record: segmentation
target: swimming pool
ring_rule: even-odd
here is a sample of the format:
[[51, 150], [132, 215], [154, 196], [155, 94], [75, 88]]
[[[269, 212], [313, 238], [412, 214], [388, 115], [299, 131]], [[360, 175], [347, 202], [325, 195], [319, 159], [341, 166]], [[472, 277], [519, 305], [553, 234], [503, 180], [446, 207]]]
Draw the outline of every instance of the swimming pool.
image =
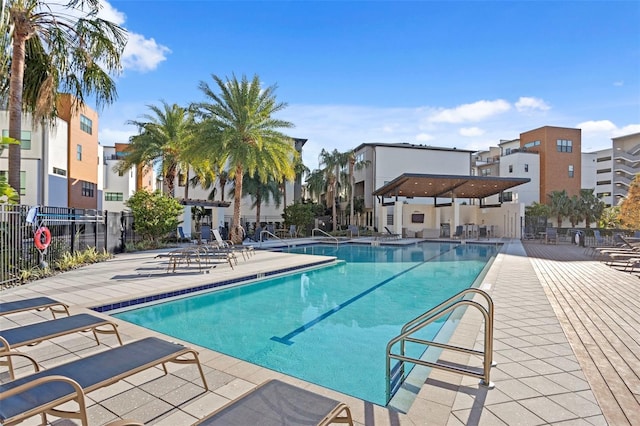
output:
[[[115, 314], [118, 318], [293, 376], [381, 405], [387, 405], [385, 393], [385, 351], [387, 342], [398, 334], [403, 324], [463, 289], [471, 286], [488, 261], [498, 251], [495, 246], [474, 244], [422, 243], [405, 247], [357, 245], [297, 247], [290, 251], [311, 254], [333, 255], [345, 261], [336, 265], [226, 289]], [[422, 330], [421, 338], [431, 339], [443, 325], [439, 321]], [[419, 356], [418, 348], [409, 348], [410, 356]]]

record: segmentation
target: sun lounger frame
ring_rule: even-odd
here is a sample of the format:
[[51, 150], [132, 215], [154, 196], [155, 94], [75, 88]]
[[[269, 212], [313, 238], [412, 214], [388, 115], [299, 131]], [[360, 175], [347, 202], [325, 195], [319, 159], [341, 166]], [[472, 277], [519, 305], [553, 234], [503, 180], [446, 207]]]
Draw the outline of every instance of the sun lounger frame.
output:
[[[165, 374], [169, 374], [165, 364], [169, 362], [181, 364], [195, 364], [199, 371], [205, 391], [209, 390], [196, 350], [175, 343], [171, 343], [154, 337], [150, 337], [115, 348], [101, 352], [41, 371], [33, 358], [26, 354], [14, 351], [1, 353], [2, 356], [12, 356], [23, 357], [30, 360], [36, 370], [34, 374], [0, 385], [0, 406], [3, 400], [53, 382], [62, 382], [70, 384], [73, 390], [66, 392], [58, 392], [58, 395], [50, 396], [51, 400], [2, 420], [4, 426], [14, 425], [36, 415], [42, 415], [43, 424], [46, 424], [46, 413], [57, 417], [79, 419], [83, 426], [88, 426], [88, 421], [85, 400], [85, 394], [110, 385], [140, 372], [159, 365], [163, 367]], [[83, 363], [90, 365], [98, 361], [107, 365], [110, 358], [114, 359], [122, 358], [131, 347], [138, 349], [151, 344], [163, 345], [167, 354], [125, 369], [123, 365], [120, 372], [105, 379], [95, 381], [83, 387], [70, 375], [55, 374], [57, 370], [64, 370], [81, 371]], [[78, 411], [69, 411], [55, 408], [70, 401], [75, 401], [78, 405]], [[37, 375], [33, 380], [26, 381], [29, 377]], [[47, 371], [51, 371], [52, 375], [46, 375]], [[17, 381], [25, 382], [15, 385]], [[168, 352], [173, 346], [175, 350]]]
[[[241, 410], [252, 403], [251, 397], [263, 399], [271, 411], [267, 412], [260, 411], [259, 407], [251, 406], [243, 413], [252, 412], [261, 416], [266, 425], [269, 415], [277, 417], [287, 417], [287, 424], [292, 426], [298, 424], [310, 425], [314, 422], [319, 426], [323, 426], [335, 423], [341, 423], [353, 425], [353, 421], [350, 409], [346, 404], [336, 400], [278, 380], [270, 380], [265, 382], [238, 398], [230, 402], [194, 424], [194, 426], [211, 426], [215, 425], [226, 426], [230, 424], [235, 425], [246, 424], [247, 419], [242, 420], [243, 412], [235, 414], [231, 411], [235, 409]], [[307, 413], [310, 417], [302, 418], [305, 409], [294, 406], [296, 401], [290, 400], [280, 394], [283, 390], [287, 392], [293, 392], [310, 405], [319, 404], [324, 404], [331, 408], [325, 413]], [[291, 407], [292, 412], [279, 412], [273, 408]], [[274, 388], [273, 394], [261, 395], [261, 392], [268, 392], [268, 388]], [[300, 423], [296, 423], [296, 417], [299, 417]]]
[[[122, 340], [117, 329], [117, 325], [111, 321], [95, 316], [87, 314], [80, 314], [39, 323], [35, 323], [0, 331], [0, 352], [13, 350], [20, 347], [27, 346], [33, 346], [47, 340], [62, 336], [80, 332], [92, 332], [97, 345], [100, 345], [98, 334], [115, 334], [120, 345], [123, 345]], [[16, 340], [16, 336], [10, 336], [16, 332], [23, 331], [36, 330], [42, 329], [41, 333], [22, 340]], [[0, 366], [8, 366], [10, 377], [14, 380], [14, 373], [13, 364], [10, 357], [5, 361], [0, 360]], [[73, 326], [73, 321], [84, 318], [94, 321], [84, 323], [80, 325]], [[57, 325], [71, 323], [69, 327], [58, 328]], [[52, 332], [47, 332], [47, 329], [55, 329], [58, 331]], [[8, 341], [8, 336], [14, 337]]]
[[68, 317], [70, 314], [68, 308], [70, 308], [66, 304], [47, 297], [38, 297], [36, 298], [26, 299], [0, 303], [0, 316], [35, 310], [39, 312], [49, 309], [51, 312], [53, 317], [56, 318], [55, 313], [65, 313]]

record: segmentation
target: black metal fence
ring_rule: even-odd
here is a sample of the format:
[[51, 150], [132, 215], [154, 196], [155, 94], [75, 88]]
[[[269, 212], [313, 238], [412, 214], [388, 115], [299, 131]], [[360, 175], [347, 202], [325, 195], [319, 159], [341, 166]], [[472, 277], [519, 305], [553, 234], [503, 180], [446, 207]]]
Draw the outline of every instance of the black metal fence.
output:
[[[66, 254], [85, 250], [92, 247], [99, 251], [106, 250], [113, 253], [124, 251], [127, 243], [137, 241], [133, 226], [133, 218], [130, 212], [112, 212], [84, 209], [0, 204], [0, 285], [9, 284], [19, 279], [20, 271], [32, 269], [46, 263], [51, 265]], [[38, 249], [42, 247], [46, 246], [46, 250]]]

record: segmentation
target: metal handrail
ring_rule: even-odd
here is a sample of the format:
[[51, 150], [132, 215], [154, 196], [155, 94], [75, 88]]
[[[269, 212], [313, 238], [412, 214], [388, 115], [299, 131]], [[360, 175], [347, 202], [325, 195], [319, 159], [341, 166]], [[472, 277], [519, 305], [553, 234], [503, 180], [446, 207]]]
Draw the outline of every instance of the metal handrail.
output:
[[330, 238], [335, 240], [337, 247], [339, 244], [339, 240], [334, 236], [319, 228], [314, 228], [312, 231], [312, 238], [315, 238], [315, 231], [318, 231], [323, 234]]
[[[480, 384], [490, 388], [494, 386], [490, 379], [490, 368], [496, 365], [493, 361], [493, 339], [494, 305], [490, 296], [482, 290], [475, 288], [469, 288], [460, 292], [423, 314], [408, 322], [403, 326], [399, 335], [389, 341], [387, 346], [386, 367], [386, 391], [387, 403], [390, 399], [392, 391], [392, 379], [391, 358], [400, 361], [398, 374], [400, 378], [404, 376], [404, 363], [408, 362], [418, 365], [441, 369], [446, 371], [458, 373], [480, 378]], [[410, 337], [412, 334], [427, 326], [434, 321], [446, 315], [459, 307], [464, 305], [476, 307], [482, 314], [485, 322], [484, 347], [482, 351]], [[449, 365], [445, 365], [405, 356], [405, 345], [406, 341], [464, 353], [483, 356], [483, 372], [479, 373], [475, 371]], [[481, 295], [487, 301], [487, 307], [472, 300], [463, 298], [471, 293]], [[392, 354], [393, 346], [400, 341], [400, 354]], [[400, 386], [399, 382], [395, 387]]]
[[262, 230], [260, 234], [259, 241], [259, 246], [261, 249], [263, 240], [263, 235], [266, 234], [273, 237], [278, 240], [286, 244], [289, 249], [290, 247], [290, 246], [289, 242], [286, 241], [267, 230]]

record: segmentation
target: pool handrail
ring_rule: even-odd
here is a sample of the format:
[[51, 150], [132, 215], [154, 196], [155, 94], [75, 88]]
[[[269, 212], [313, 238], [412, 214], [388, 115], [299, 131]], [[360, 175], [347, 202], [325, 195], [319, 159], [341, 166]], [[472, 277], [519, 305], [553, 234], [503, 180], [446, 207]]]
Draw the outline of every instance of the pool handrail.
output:
[[339, 239], [334, 236], [319, 228], [314, 228], [312, 231], [312, 238], [315, 238], [315, 232], [318, 231], [322, 234], [323, 234], [332, 239], [335, 240], [337, 247], [339, 244]]
[[259, 241], [259, 247], [262, 248], [263, 236], [265, 234], [274, 238], [287, 245], [288, 248], [290, 248], [290, 243], [277, 236], [271, 232], [265, 229], [260, 232]]
[[[490, 380], [490, 368], [496, 365], [493, 361], [493, 339], [494, 305], [490, 296], [482, 290], [475, 288], [468, 288], [449, 298], [430, 310], [408, 322], [403, 326], [399, 335], [389, 341], [387, 345], [386, 366], [386, 393], [387, 403], [391, 399], [393, 390], [401, 385], [402, 380], [392, 386], [393, 377], [404, 377], [404, 363], [408, 362], [418, 365], [441, 369], [447, 371], [476, 377], [481, 379], [480, 384], [492, 389], [494, 385]], [[472, 306], [478, 309], [483, 316], [485, 322], [484, 333], [484, 345], [483, 350], [477, 350], [420, 339], [410, 336], [414, 333], [463, 305]], [[479, 373], [473, 370], [435, 362], [431, 362], [420, 359], [405, 356], [405, 341], [471, 354], [470, 355], [483, 355], [483, 372]], [[487, 303], [487, 308], [480, 303], [463, 298], [472, 292], [483, 297]], [[400, 354], [392, 353], [393, 346], [400, 341]], [[400, 361], [392, 371], [391, 364], [392, 358]]]

